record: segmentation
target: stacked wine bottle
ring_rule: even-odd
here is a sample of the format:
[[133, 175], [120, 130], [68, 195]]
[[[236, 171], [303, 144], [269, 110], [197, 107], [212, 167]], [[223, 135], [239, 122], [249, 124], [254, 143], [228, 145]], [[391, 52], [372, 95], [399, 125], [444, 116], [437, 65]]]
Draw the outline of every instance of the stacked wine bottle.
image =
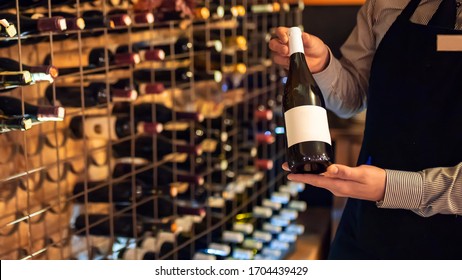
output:
[[302, 1], [218, 0], [171, 1], [167, 0], [21, 0], [1, 2], [0, 8], [0, 150], [5, 156], [0, 162], [0, 259], [191, 259], [195, 258], [280, 259], [290, 253], [303, 226], [297, 224], [296, 215], [307, 206], [298, 201], [293, 185], [286, 182], [281, 166], [285, 160], [284, 125], [282, 115], [283, 71], [272, 64], [268, 44], [274, 28], [280, 25], [295, 26], [301, 23]]

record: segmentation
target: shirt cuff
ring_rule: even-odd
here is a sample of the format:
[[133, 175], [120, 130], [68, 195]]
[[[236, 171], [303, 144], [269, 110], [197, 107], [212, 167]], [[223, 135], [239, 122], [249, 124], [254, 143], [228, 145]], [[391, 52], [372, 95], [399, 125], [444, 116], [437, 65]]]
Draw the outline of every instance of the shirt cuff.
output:
[[413, 209], [418, 209], [421, 203], [423, 195], [423, 175], [417, 172], [412, 172], [392, 170], [386, 169], [386, 184], [384, 200], [376, 203], [379, 208], [404, 209], [412, 210]]

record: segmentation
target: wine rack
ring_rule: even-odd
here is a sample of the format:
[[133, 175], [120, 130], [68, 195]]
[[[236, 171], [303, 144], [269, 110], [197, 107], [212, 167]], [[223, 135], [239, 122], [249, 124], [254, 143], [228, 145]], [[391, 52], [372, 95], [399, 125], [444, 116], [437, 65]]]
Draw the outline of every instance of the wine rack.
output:
[[[202, 244], [225, 242], [215, 233], [231, 229], [236, 217], [268, 205], [270, 197], [278, 194], [284, 198], [297, 186], [287, 187], [281, 167], [285, 151], [280, 107], [284, 71], [271, 63], [268, 42], [274, 27], [300, 25], [304, 1], [235, 0], [91, 1], [36, 1], [16, 0], [0, 4], [1, 14], [13, 14], [16, 20], [9, 20], [21, 35], [0, 37], [0, 57], [15, 60], [21, 64], [16, 71], [26, 70], [25, 65], [53, 65], [60, 71], [58, 76], [44, 81], [2, 90], [0, 98], [12, 97], [20, 101], [15, 115], [27, 115], [27, 104], [65, 109], [65, 117], [56, 121], [38, 121], [20, 131], [14, 130], [0, 134], [0, 259], [105, 259], [138, 258], [173, 259], [204, 257]], [[47, 17], [62, 15], [66, 20], [68, 30], [29, 32], [32, 24], [19, 20], [21, 16], [31, 18], [32, 14]], [[136, 8], [145, 2], [153, 4], [162, 2], [164, 6], [141, 11]], [[185, 3], [189, 10], [175, 11], [174, 2]], [[269, 250], [269, 257], [284, 258], [273, 254], [283, 250]], [[161, 239], [171, 245], [159, 249]], [[185, 39], [186, 44], [176, 44]]]

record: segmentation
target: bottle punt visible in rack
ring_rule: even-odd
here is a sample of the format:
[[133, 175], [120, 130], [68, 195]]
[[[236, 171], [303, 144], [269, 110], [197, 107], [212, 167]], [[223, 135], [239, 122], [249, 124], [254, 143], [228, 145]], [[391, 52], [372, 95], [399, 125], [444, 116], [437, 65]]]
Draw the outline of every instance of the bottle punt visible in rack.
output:
[[290, 61], [288, 76], [284, 91], [283, 104], [287, 145], [287, 158], [290, 170], [294, 173], [312, 173], [316, 174], [325, 172], [326, 168], [332, 163], [332, 152], [331, 141], [325, 104], [322, 94], [317, 84], [308, 67], [305, 56], [301, 30], [297, 27], [293, 27], [289, 29], [289, 39]]

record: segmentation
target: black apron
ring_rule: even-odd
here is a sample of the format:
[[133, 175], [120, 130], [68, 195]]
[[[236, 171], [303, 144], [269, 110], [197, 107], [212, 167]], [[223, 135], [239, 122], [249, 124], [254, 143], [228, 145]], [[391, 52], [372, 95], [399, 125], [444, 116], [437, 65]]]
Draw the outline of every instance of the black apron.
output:
[[[379, 45], [372, 64], [368, 97], [368, 105], [363, 143], [358, 164], [369, 164], [383, 168], [407, 171], [419, 171], [427, 168], [453, 166], [462, 161], [462, 52], [436, 52], [436, 34], [462, 34], [460, 31], [411, 23], [410, 19], [421, 0], [412, 0], [390, 28]], [[436, 215], [426, 218], [420, 216], [409, 210], [393, 209], [379, 209], [374, 202], [353, 199], [349, 199], [346, 206], [329, 255], [329, 259], [462, 259], [462, 218], [455, 215]]]

